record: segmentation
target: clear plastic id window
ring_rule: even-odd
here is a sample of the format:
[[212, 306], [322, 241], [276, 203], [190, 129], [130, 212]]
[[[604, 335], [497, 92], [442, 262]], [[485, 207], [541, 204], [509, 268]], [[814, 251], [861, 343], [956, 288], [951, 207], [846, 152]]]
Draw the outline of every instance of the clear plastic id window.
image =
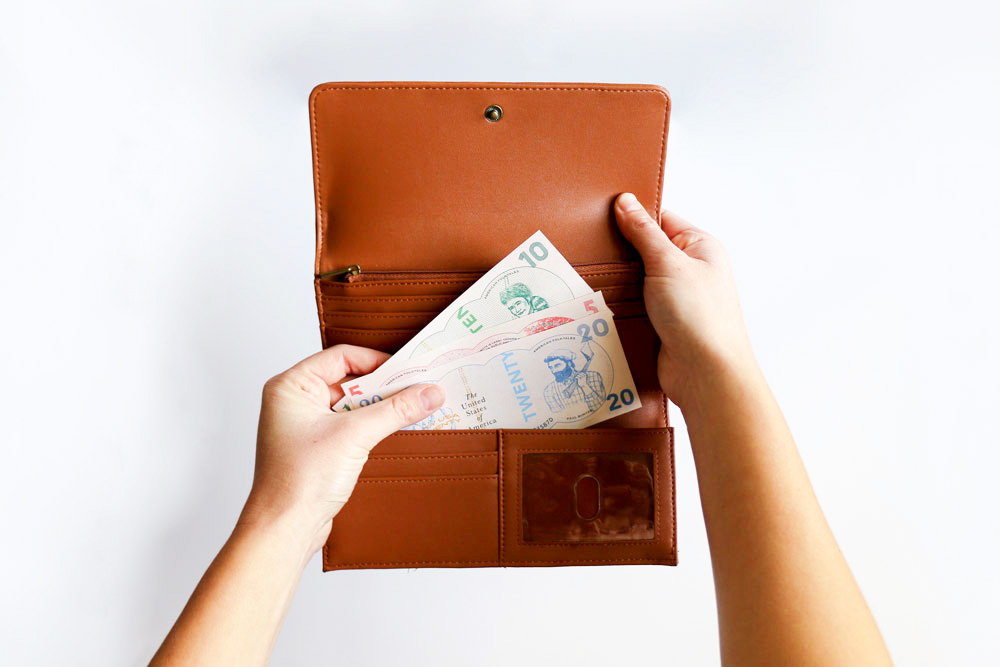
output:
[[593, 542], [650, 540], [655, 537], [654, 455], [646, 452], [604, 453], [591, 452], [523, 454], [521, 470], [522, 541], [527, 542]]

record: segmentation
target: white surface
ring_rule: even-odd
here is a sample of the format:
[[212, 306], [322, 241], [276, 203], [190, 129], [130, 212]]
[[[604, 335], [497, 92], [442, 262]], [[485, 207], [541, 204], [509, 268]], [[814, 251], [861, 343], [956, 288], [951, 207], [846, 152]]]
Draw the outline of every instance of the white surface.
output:
[[[755, 348], [789, 419], [830, 522], [900, 665], [977, 664], [991, 654], [1000, 608], [997, 568], [998, 364], [998, 56], [993, 7], [987, 2], [685, 2], [464, 3], [20, 2], [0, 9], [0, 134], [3, 436], [0, 653], [7, 664], [141, 665], [151, 656], [233, 524], [248, 487], [262, 381], [320, 346], [312, 291], [313, 207], [306, 100], [312, 85], [331, 80], [552, 80], [662, 83], [674, 96], [665, 188], [666, 204], [725, 240], [732, 253]], [[682, 429], [677, 452], [680, 567], [321, 572], [318, 559], [308, 568], [274, 653], [275, 665], [601, 664], [714, 664], [718, 659], [713, 586], [690, 451]]]

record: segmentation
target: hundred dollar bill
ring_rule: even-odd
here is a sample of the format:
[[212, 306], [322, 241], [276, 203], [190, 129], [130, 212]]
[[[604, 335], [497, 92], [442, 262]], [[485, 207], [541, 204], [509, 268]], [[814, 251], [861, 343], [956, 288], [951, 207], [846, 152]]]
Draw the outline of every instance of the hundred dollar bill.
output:
[[510, 320], [522, 318], [593, 291], [544, 235], [541, 231], [537, 231], [493, 267], [430, 322], [386, 362], [391, 369], [400, 363], [465, 336]]
[[637, 409], [641, 404], [610, 311], [605, 308], [596, 313], [530, 336], [435, 366], [395, 383], [386, 383], [355, 399], [360, 406], [384, 399], [408, 386], [418, 383], [437, 383], [443, 386], [447, 396], [445, 404], [429, 417], [408, 429], [417, 430], [511, 428], [582, 428]]
[[371, 373], [341, 384], [345, 396], [334, 405], [335, 412], [359, 407], [358, 400], [371, 393], [371, 388], [398, 383], [419, 375], [430, 368], [529, 336], [534, 335], [607, 309], [602, 292], [597, 291], [574, 299], [498, 325], [484, 329], [403, 362], [394, 368], [384, 364]]

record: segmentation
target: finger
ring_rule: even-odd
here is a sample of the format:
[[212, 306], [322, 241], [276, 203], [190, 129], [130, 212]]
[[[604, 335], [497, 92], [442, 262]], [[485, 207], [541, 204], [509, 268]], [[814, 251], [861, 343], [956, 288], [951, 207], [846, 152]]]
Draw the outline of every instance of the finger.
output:
[[345, 393], [341, 387], [341, 385], [349, 382], [360, 376], [348, 374], [333, 384], [329, 385], [330, 397], [330, 404], [333, 405], [343, 397]]
[[676, 259], [677, 248], [673, 245], [658, 223], [651, 218], [632, 193], [623, 193], [616, 199], [615, 212], [619, 227], [625, 237], [640, 252], [647, 275], [659, 275], [666, 273], [670, 261]]
[[660, 214], [660, 225], [673, 244], [689, 256], [701, 260], [712, 261], [718, 258], [723, 252], [721, 244], [707, 232], [693, 225], [675, 213], [664, 209]]
[[350, 421], [351, 429], [356, 429], [360, 439], [369, 449], [389, 435], [426, 418], [444, 404], [445, 396], [443, 388], [435, 384], [416, 384], [387, 398], [360, 409], [350, 411], [344, 417]]
[[294, 366], [290, 370], [304, 371], [321, 379], [328, 386], [342, 382], [346, 375], [363, 375], [371, 372], [383, 363], [390, 355], [384, 352], [364, 347], [342, 344], [333, 346], [308, 357]]

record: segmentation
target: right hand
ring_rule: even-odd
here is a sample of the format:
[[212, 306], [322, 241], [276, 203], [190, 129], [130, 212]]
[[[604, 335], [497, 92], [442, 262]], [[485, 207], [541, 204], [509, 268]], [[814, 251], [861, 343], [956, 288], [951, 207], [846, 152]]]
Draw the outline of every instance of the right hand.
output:
[[695, 399], [695, 395], [715, 379], [734, 372], [743, 372], [756, 368], [726, 251], [718, 240], [669, 211], [662, 211], [659, 223], [654, 221], [631, 193], [624, 193], [616, 199], [615, 212], [620, 230], [639, 252], [645, 266], [644, 298], [647, 314], [661, 341], [658, 363], [658, 377], [663, 391], [683, 410]]

